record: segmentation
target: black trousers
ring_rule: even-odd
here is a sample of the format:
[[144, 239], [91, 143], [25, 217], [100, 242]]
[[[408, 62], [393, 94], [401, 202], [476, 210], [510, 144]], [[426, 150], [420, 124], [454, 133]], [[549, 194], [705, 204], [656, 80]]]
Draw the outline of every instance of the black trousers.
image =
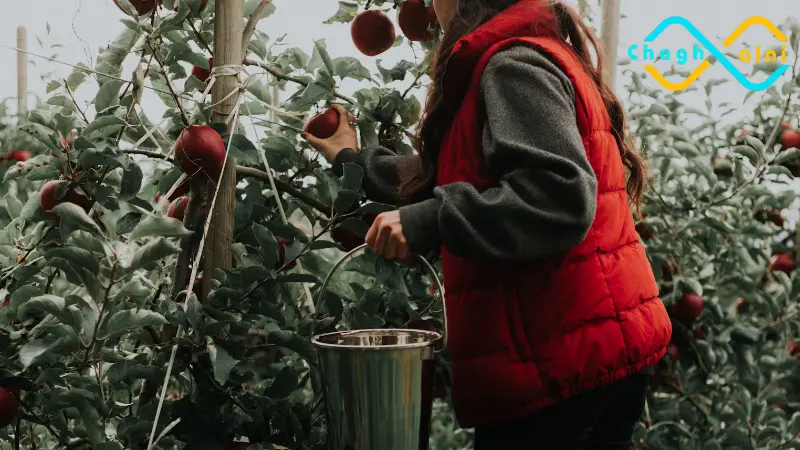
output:
[[610, 385], [580, 394], [539, 412], [532, 416], [520, 421], [475, 428], [475, 450], [628, 450], [633, 448], [631, 439], [634, 428], [644, 412], [645, 397], [648, 387], [650, 374], [634, 375]]

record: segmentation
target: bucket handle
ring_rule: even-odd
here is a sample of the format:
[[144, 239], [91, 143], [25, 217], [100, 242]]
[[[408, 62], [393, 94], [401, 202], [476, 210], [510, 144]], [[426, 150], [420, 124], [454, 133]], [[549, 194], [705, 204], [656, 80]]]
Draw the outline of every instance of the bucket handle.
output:
[[[366, 243], [358, 246], [346, 253], [331, 269], [324, 280], [320, 288], [311, 325], [311, 338], [313, 339], [318, 310], [324, 299], [327, 291], [327, 287], [337, 269], [354, 255], [369, 247]], [[444, 286], [433, 266], [423, 257], [417, 254], [411, 255], [420, 262], [424, 267], [433, 280], [438, 291], [441, 295], [443, 308], [443, 320], [444, 328], [442, 336], [442, 348], [447, 347], [448, 329], [446, 305], [444, 294]]]

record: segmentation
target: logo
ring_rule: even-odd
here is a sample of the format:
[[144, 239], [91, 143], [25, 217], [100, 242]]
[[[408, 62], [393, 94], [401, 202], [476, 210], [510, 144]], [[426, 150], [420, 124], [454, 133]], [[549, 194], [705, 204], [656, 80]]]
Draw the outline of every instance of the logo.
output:
[[[677, 83], [669, 81], [651, 64], [647, 64], [643, 67], [664, 88], [674, 91], [684, 90], [712, 65], [708, 57], [712, 57], [717, 61], [740, 83], [749, 90], [758, 91], [766, 89], [773, 85], [790, 67], [787, 56], [789, 39], [770, 21], [764, 17], [754, 16], [743, 21], [722, 43], [725, 48], [729, 48], [743, 32], [753, 25], [761, 25], [768, 29], [779, 42], [779, 46], [765, 50], [758, 44], [752, 49], [744, 49], [738, 55], [738, 60], [744, 63], [765, 63], [769, 62], [778, 64], [777, 69], [772, 72], [766, 80], [756, 83], [749, 80], [734, 64], [728, 56], [711, 42], [686, 18], [679, 16], [674, 16], [663, 21], [649, 34], [645, 37], [643, 46], [631, 45], [628, 49], [628, 57], [634, 61], [654, 61], [658, 59], [675, 62], [681, 65], [696, 61], [701, 62], [684, 81]], [[686, 29], [699, 43], [694, 45], [691, 49], [681, 48], [674, 51], [668, 48], [654, 49], [647, 44], [651, 43], [672, 25], [679, 25]]]

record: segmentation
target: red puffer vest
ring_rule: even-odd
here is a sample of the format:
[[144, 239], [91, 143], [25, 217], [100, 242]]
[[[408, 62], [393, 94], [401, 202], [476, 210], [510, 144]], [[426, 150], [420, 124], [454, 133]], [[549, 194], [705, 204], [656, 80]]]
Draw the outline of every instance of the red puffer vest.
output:
[[[671, 335], [671, 322], [660, 298], [649, 261], [636, 233], [626, 191], [626, 174], [601, 95], [569, 46], [554, 38], [532, 35], [537, 15], [550, 14], [539, 7], [540, 0], [521, 0], [457, 43], [449, 64], [445, 83], [449, 99], [464, 99], [441, 148], [438, 163], [437, 186], [465, 180], [482, 191], [498, 184], [484, 164], [481, 141], [484, 120], [479, 77], [492, 55], [501, 49], [520, 44], [530, 45], [547, 55], [564, 70], [575, 86], [578, 125], [590, 163], [598, 179], [597, 215], [585, 240], [567, 253], [521, 265], [502, 264], [495, 261], [457, 258], [442, 248], [442, 257], [453, 368], [452, 398], [459, 423], [463, 428], [520, 419], [573, 395], [632, 375], [656, 363], [664, 354]], [[504, 220], [496, 216], [485, 220]]]

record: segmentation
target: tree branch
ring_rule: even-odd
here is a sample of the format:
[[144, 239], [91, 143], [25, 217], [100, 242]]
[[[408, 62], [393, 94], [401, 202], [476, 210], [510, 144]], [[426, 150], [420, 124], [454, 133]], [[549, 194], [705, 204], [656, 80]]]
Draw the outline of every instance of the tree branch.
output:
[[270, 4], [272, 0], [261, 0], [261, 1], [251, 14], [247, 22], [243, 31], [242, 42], [242, 55], [246, 55], [249, 44], [253, 34], [266, 9]]
[[[180, 112], [181, 119], [186, 127], [190, 126], [190, 123], [185, 111], [184, 110], [179, 97], [174, 90], [166, 70], [164, 66], [156, 55], [157, 49], [153, 47], [153, 53], [152, 54], [158, 65], [161, 73], [164, 78], [169, 91], [173, 98]], [[163, 41], [161, 44], [163, 45]]]
[[[301, 191], [290, 184], [277, 178], [273, 178], [277, 189], [281, 192], [286, 193], [300, 200], [314, 208], [327, 217], [331, 217], [331, 207], [325, 204], [313, 197]], [[269, 175], [265, 172], [258, 169], [238, 165], [236, 168], [237, 175], [255, 178], [264, 181], [269, 181]]]
[[[278, 79], [289, 81], [303, 86], [307, 86], [310, 84], [304, 80], [285, 74], [274, 68], [264, 63], [249, 59], [245, 59], [243, 64], [247, 65], [260, 67]], [[350, 104], [355, 105], [356, 101], [349, 97], [333, 92], [334, 97], [338, 98], [345, 101]]]
[[[279, 192], [288, 194], [302, 201], [315, 209], [326, 217], [331, 217], [331, 206], [327, 205], [308, 194], [304, 193], [289, 183], [274, 177], [275, 185]], [[269, 181], [269, 177], [267, 173], [258, 169], [237, 165], [236, 170], [238, 176], [249, 177], [258, 179], [262, 181]], [[163, 154], [159, 153], [141, 150], [124, 150], [126, 153], [147, 156], [153, 158], [162, 159], [171, 163], [177, 165], [176, 161]]]

